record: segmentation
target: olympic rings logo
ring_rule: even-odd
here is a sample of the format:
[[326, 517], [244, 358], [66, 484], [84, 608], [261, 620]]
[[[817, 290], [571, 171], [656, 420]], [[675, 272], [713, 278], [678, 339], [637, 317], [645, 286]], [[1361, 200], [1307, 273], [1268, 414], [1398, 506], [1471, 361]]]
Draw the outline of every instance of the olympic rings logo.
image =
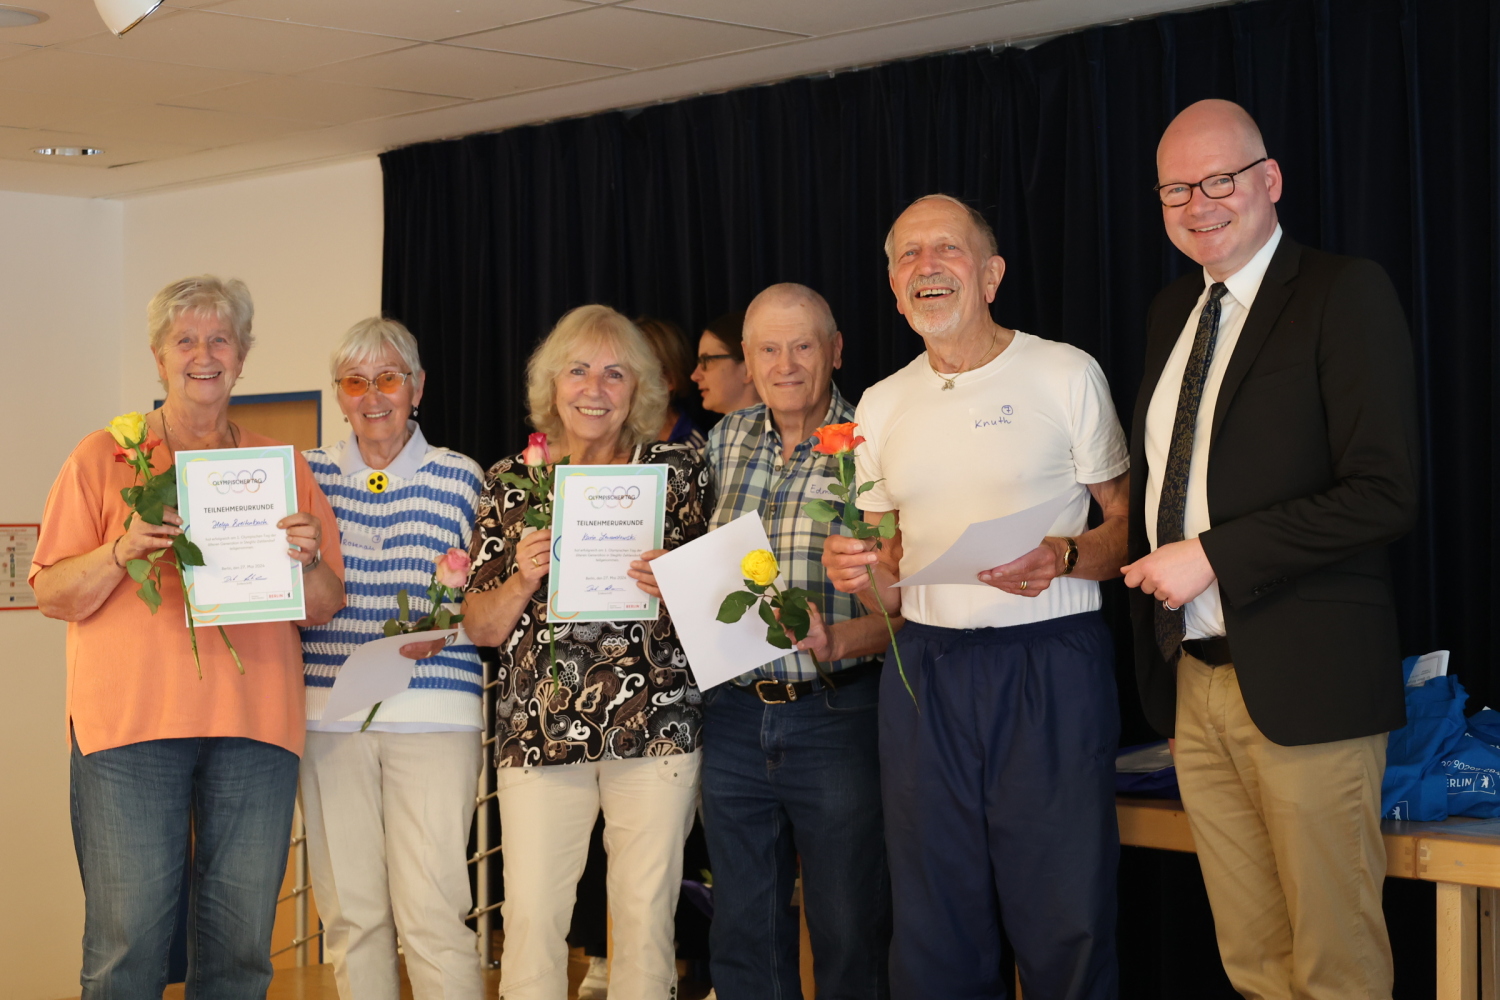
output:
[[585, 489], [584, 497], [594, 509], [629, 509], [640, 496], [640, 488], [635, 486], [591, 487]]
[[267, 475], [264, 470], [258, 469], [253, 471], [243, 470], [232, 473], [210, 473], [207, 483], [221, 494], [236, 493], [256, 493], [266, 481]]

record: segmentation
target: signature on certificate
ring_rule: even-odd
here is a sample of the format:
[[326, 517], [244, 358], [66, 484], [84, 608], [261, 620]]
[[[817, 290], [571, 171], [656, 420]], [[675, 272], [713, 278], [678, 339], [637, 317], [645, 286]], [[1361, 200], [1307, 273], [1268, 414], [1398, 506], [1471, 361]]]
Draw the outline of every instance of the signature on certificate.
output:
[[223, 575], [222, 582], [226, 583], [246, 583], [261, 582], [265, 581], [268, 577], [252, 572], [245, 573], [227, 573]]
[[592, 532], [583, 532], [582, 540], [588, 542], [617, 542], [634, 541], [637, 536], [633, 533], [621, 533], [603, 532], [596, 534]]
[[585, 592], [590, 593], [606, 594], [623, 592], [623, 588], [613, 583], [595, 583], [585, 585]]

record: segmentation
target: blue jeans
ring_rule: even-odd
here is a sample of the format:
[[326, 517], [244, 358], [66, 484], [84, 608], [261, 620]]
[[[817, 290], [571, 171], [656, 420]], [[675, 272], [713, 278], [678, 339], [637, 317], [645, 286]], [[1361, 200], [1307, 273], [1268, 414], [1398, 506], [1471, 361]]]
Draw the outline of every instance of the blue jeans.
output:
[[713, 873], [714, 914], [711, 929], [711, 972], [720, 1000], [800, 1000], [799, 924], [790, 902], [800, 853], [805, 906], [819, 1000], [871, 1000], [888, 996], [887, 956], [890, 937], [890, 897], [880, 799], [878, 752], [878, 672], [787, 704], [766, 705], [751, 693], [726, 683], [706, 693], [702, 785], [705, 830]]
[[185, 863], [192, 863], [187, 935], [188, 971], [185, 987], [188, 1000], [263, 1000], [271, 980], [270, 944], [277, 899], [287, 860], [299, 765], [297, 755], [277, 746], [244, 738], [220, 737], [152, 740], [82, 755], [74, 743], [71, 758], [71, 815], [86, 904], [81, 981], [83, 1000], [159, 1000], [167, 981], [169, 952]]
[[1001, 927], [1013, 945], [1025, 1000], [1117, 1000], [1116, 883], [1119, 852], [1114, 793], [1114, 757], [1119, 731], [1111, 636], [1100, 614], [1092, 612], [1004, 628], [949, 629], [908, 622], [896, 637], [920, 710], [893, 670], [887, 670], [881, 706], [881, 761], [896, 927], [891, 960], [892, 994], [900, 1000], [1003, 1000], [1010, 992], [1000, 970]]

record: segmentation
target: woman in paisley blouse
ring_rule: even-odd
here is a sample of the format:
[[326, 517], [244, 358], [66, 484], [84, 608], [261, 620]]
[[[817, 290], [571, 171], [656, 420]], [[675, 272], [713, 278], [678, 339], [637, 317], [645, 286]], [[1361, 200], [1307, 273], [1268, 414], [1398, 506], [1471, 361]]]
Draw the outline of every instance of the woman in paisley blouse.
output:
[[[498, 798], [504, 840], [505, 936], [500, 994], [510, 1000], [565, 1000], [567, 989], [566, 933], [595, 818], [603, 808], [615, 953], [609, 991], [612, 1000], [665, 1000], [676, 992], [673, 928], [684, 844], [695, 805], [700, 763], [701, 699], [666, 609], [653, 621], [559, 623], [556, 629], [557, 679], [550, 677], [546, 597], [551, 531], [523, 531], [529, 494], [500, 481], [501, 472], [526, 473], [521, 454], [497, 462], [486, 475], [471, 549], [475, 564], [465, 602], [465, 628], [474, 643], [500, 647], [495, 748]], [[531, 423], [549, 436], [552, 458], [568, 457], [573, 464], [664, 464], [669, 467], [664, 548], [644, 555], [648, 559], [704, 534], [710, 503], [706, 465], [685, 445], [657, 442], [668, 398], [661, 367], [638, 327], [610, 308], [591, 304], [565, 314], [527, 363]]]

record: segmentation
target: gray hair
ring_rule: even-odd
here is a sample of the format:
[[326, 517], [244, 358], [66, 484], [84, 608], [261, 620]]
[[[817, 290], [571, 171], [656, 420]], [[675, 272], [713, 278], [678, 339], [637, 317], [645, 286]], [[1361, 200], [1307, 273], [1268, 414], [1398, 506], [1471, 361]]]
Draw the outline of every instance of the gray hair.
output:
[[330, 367], [332, 376], [337, 379], [340, 369], [347, 365], [367, 361], [379, 356], [390, 348], [399, 356], [403, 369], [415, 376], [423, 371], [416, 339], [403, 324], [398, 321], [376, 316], [363, 319], [354, 324], [342, 337], [331, 356]]
[[228, 323], [235, 338], [240, 360], [244, 359], [253, 345], [252, 327], [254, 308], [248, 287], [238, 279], [222, 279], [212, 275], [202, 275], [178, 280], [166, 286], [151, 299], [146, 310], [151, 351], [160, 358], [164, 342], [173, 324], [183, 313], [198, 312], [214, 315]]
[[884, 242], [884, 250], [888, 264], [888, 271], [894, 270], [894, 237], [896, 223], [902, 215], [920, 202], [930, 200], [936, 200], [948, 202], [964, 210], [980, 238], [982, 248], [987, 251], [986, 258], [999, 255], [998, 245], [993, 229], [987, 219], [976, 208], [953, 196], [939, 193], [920, 196], [908, 205], [891, 225]]
[[745, 327], [748, 332], [751, 316], [759, 309], [775, 307], [785, 308], [798, 307], [805, 308], [825, 341], [831, 341], [839, 331], [830, 307], [825, 298], [814, 289], [798, 283], [786, 282], [769, 286], [756, 295], [745, 311]]
[[668, 390], [660, 362], [642, 331], [626, 317], [610, 307], [595, 304], [578, 307], [565, 314], [532, 354], [527, 366], [529, 417], [533, 427], [555, 439], [564, 429], [556, 405], [556, 377], [582, 353], [607, 344], [616, 350], [626, 371], [636, 382], [622, 434], [630, 445], [650, 443], [658, 438], [668, 405]]

